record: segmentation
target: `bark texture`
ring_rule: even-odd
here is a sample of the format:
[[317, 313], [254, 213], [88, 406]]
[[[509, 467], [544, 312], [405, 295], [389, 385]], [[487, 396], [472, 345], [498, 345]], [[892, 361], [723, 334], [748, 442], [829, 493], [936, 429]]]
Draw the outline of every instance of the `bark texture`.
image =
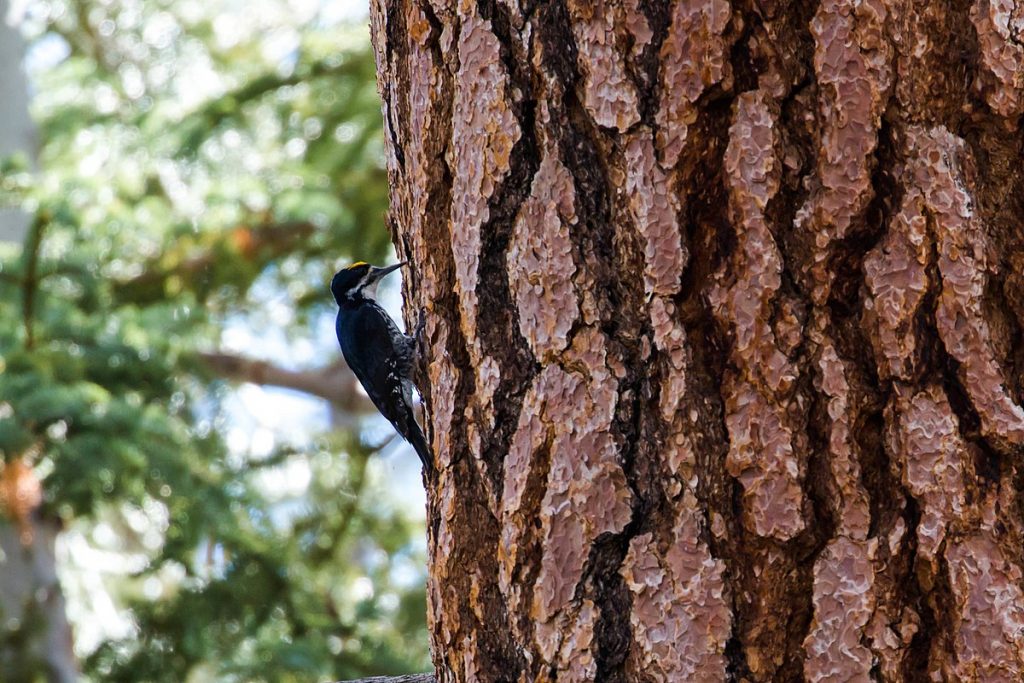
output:
[[408, 313], [428, 309], [425, 403], [440, 473], [429, 493], [429, 616], [438, 681], [713, 681], [1024, 680], [1024, 474], [1024, 337], [1024, 135], [1024, 5], [1018, 0], [822, 0], [819, 4], [709, 0], [555, 0], [374, 0], [371, 24], [386, 122], [392, 229], [399, 255], [415, 263], [405, 284]]

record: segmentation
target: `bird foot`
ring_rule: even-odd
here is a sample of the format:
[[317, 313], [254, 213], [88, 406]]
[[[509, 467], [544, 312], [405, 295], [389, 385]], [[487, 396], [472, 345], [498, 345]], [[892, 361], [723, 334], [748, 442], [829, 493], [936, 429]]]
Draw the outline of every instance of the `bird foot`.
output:
[[412, 335], [418, 346], [422, 347], [425, 342], [424, 336], [426, 319], [425, 321], [425, 308], [420, 307], [417, 323], [415, 327]]

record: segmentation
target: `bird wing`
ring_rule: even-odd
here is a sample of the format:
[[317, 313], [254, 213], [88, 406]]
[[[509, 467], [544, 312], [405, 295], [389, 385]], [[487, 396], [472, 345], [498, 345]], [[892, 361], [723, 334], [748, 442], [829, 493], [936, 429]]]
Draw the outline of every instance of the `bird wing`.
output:
[[338, 336], [344, 356], [379, 411], [393, 424], [399, 421], [404, 422], [406, 416], [395, 409], [403, 404], [403, 376], [404, 364], [408, 362], [403, 349], [395, 348], [394, 340], [402, 338], [395, 324], [383, 309], [376, 305], [367, 303], [338, 319]]
[[342, 307], [339, 313], [336, 330], [344, 356], [376, 407], [404, 438], [412, 444], [423, 464], [429, 478], [434, 471], [433, 458], [430, 447], [416, 421], [412, 407], [412, 384], [409, 377], [413, 361], [413, 345], [408, 337], [400, 333], [394, 322], [385, 311], [373, 303], [365, 303], [353, 310]]

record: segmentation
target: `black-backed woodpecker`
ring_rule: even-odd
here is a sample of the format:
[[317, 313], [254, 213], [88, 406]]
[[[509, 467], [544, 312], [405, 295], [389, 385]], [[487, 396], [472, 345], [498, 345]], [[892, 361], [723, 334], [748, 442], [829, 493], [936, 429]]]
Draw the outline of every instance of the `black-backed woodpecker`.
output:
[[401, 267], [404, 263], [382, 268], [372, 266], [364, 262], [357, 262], [338, 272], [332, 280], [331, 291], [339, 306], [336, 331], [344, 358], [379, 411], [413, 447], [421, 460], [428, 477], [432, 476], [434, 468], [431, 450], [416, 420], [412, 402], [413, 374], [416, 360], [417, 338], [421, 333], [423, 324], [422, 316], [413, 336], [405, 335], [375, 299], [379, 279]]

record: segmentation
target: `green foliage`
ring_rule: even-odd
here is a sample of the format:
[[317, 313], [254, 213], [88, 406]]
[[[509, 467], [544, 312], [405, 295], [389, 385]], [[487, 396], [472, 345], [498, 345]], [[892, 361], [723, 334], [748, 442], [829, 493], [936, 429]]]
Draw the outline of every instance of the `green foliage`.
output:
[[[20, 253], [0, 254], [0, 457], [29, 457], [43, 480], [46, 513], [86, 531], [135, 510], [165, 522], [143, 569], [114, 588], [115, 597], [130, 608], [136, 636], [103, 642], [82, 664], [89, 678], [107, 681], [302, 681], [421, 670], [426, 664], [421, 528], [378, 500], [386, 482], [376, 480], [367, 464], [372, 449], [355, 429], [322, 436], [302, 448], [283, 447], [260, 460], [230, 454], [221, 437], [227, 388], [204, 368], [196, 353], [217, 347], [227, 321], [264, 320], [265, 290], [292, 315], [292, 336], [309, 335], [307, 324], [331, 312], [325, 285], [340, 263], [355, 258], [381, 262], [391, 250], [382, 221], [387, 191], [373, 62], [365, 31], [315, 17], [294, 17], [288, 3], [261, 3], [258, 12], [242, 3], [124, 0], [108, 3], [57, 0], [35, 4], [28, 28], [32, 45], [66, 49], [67, 54], [33, 75], [41, 147], [38, 172], [23, 159], [6, 159], [0, 167], [0, 204], [20, 204], [36, 214], [32, 232]], [[259, 477], [295, 462], [310, 471], [310, 485], [290, 508], [267, 492]], [[269, 12], [277, 27], [272, 31], [249, 15]], [[411, 567], [420, 581], [395, 581]], [[291, 46], [281, 53], [272, 49], [277, 38]], [[125, 553], [141, 549], [126, 536]]]

